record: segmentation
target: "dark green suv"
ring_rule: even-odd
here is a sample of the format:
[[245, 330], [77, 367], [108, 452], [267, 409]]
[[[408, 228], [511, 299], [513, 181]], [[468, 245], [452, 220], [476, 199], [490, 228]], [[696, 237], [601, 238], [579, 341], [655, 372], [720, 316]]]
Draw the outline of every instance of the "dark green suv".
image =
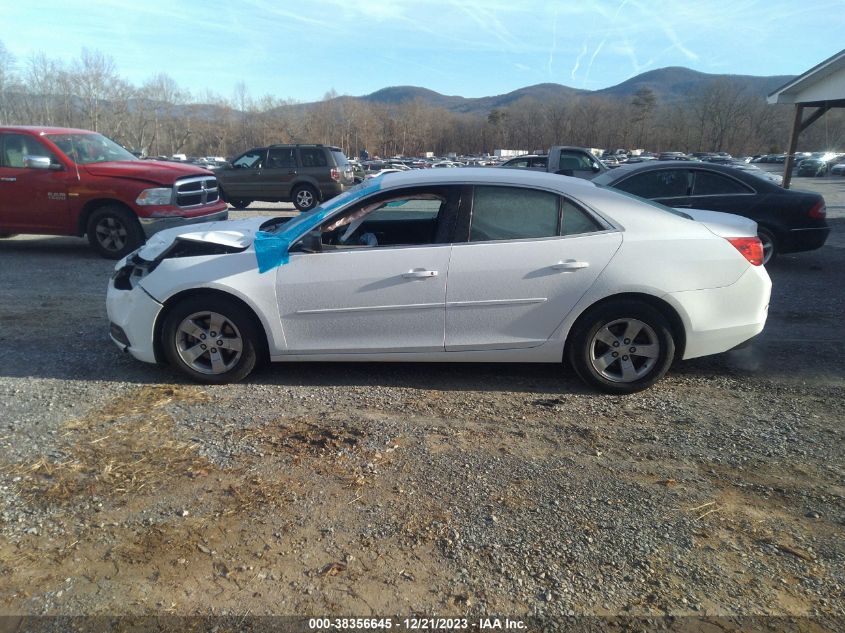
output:
[[215, 172], [223, 199], [239, 210], [257, 200], [269, 202], [292, 202], [301, 211], [309, 210], [321, 202], [339, 194], [354, 183], [353, 170], [342, 150], [337, 147], [314, 144], [286, 144], [252, 149], [242, 154]]

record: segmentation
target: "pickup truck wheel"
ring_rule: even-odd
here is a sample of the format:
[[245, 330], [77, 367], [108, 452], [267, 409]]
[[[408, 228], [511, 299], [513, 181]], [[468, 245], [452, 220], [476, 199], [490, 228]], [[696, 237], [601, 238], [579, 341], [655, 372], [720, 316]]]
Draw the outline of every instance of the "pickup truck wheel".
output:
[[259, 334], [252, 320], [246, 311], [234, 301], [218, 296], [200, 296], [187, 297], [175, 305], [166, 314], [161, 333], [162, 348], [169, 363], [194, 381], [216, 384], [236, 382], [246, 377], [254, 368], [260, 356], [258, 344]]
[[240, 199], [236, 199], [234, 200], [229, 200], [228, 203], [234, 208], [238, 210], [243, 210], [251, 204], [252, 200]]
[[86, 232], [90, 245], [103, 257], [111, 259], [120, 259], [140, 246], [144, 241], [144, 235], [137, 218], [128, 209], [115, 205], [107, 205], [95, 210], [89, 217]]
[[302, 185], [295, 188], [292, 193], [292, 199], [295, 206], [300, 212], [308, 211], [316, 206], [319, 202], [317, 192], [311, 187], [307, 185]]

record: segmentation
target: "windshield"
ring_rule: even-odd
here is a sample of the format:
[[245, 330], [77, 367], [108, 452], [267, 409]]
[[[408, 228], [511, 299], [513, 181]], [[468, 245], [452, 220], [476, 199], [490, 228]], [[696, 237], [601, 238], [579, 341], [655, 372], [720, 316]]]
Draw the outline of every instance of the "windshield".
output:
[[648, 199], [605, 185], [597, 184], [593, 180], [593, 184], [598, 187], [618, 194], [645, 204], [662, 211], [670, 213], [676, 216], [691, 220], [694, 220], [691, 216], [679, 210], [657, 202], [653, 200]]
[[96, 133], [80, 133], [78, 134], [52, 134], [47, 136], [69, 159], [79, 164], [88, 164], [101, 162], [139, 160], [127, 150], [106, 137]]

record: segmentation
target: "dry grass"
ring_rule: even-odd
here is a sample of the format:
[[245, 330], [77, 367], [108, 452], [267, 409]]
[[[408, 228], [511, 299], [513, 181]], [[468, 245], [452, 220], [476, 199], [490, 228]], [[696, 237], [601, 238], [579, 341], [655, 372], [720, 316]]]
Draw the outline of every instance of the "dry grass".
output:
[[168, 404], [181, 401], [197, 402], [206, 399], [206, 394], [196, 388], [169, 386], [146, 386], [138, 389], [81, 418], [69, 421], [64, 427], [63, 442], [58, 448], [68, 458], [57, 461], [42, 457], [33, 462], [13, 464], [4, 471], [19, 478], [19, 491], [27, 501], [44, 504], [70, 504], [83, 495], [117, 499], [141, 493], [153, 493], [174, 476], [201, 471], [209, 466], [207, 460], [196, 455], [196, 444], [176, 439], [173, 418], [163, 409]]

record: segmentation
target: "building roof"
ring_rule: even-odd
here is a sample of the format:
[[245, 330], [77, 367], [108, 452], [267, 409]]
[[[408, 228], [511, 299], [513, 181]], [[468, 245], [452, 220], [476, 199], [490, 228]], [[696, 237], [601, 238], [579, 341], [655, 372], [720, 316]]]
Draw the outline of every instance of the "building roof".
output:
[[845, 107], [845, 50], [842, 50], [799, 76], [791, 80], [767, 96], [768, 104], [792, 104], [808, 106], [828, 106]]

